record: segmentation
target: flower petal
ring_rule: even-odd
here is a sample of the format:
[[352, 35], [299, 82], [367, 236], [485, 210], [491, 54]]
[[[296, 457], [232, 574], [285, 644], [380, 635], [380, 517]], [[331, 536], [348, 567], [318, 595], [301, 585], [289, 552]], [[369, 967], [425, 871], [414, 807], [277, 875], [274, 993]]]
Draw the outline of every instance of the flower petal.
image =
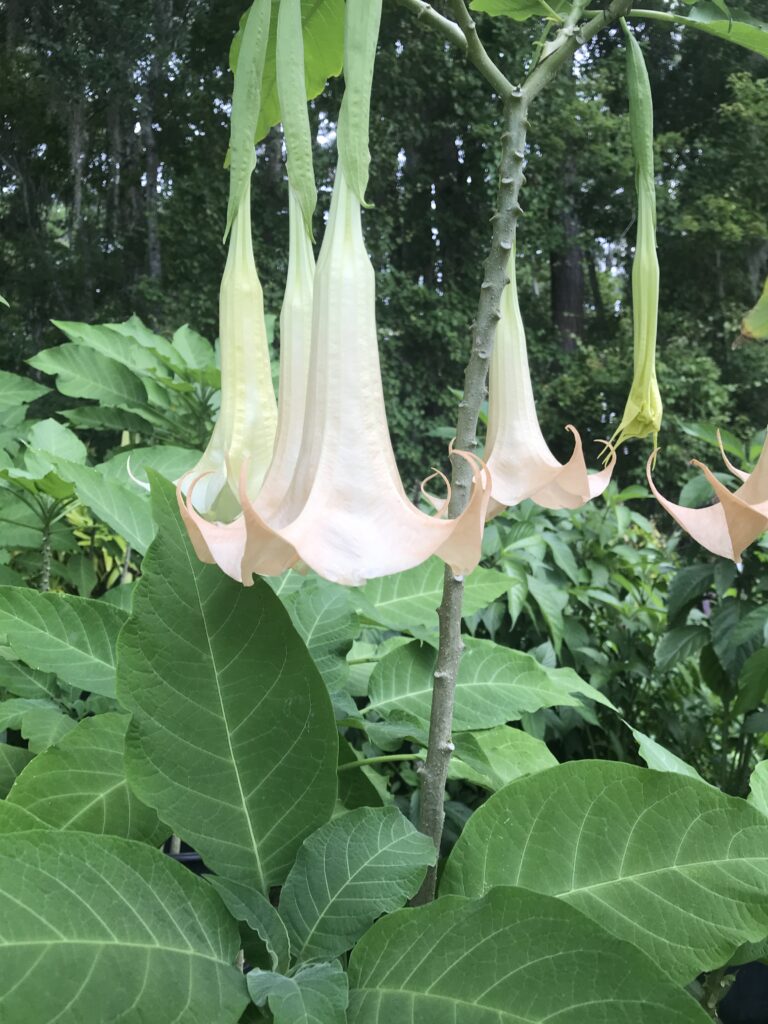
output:
[[[756, 540], [768, 527], [768, 486], [763, 469], [751, 488], [751, 478], [734, 493], [728, 490], [705, 465], [695, 460], [691, 463], [701, 469], [713, 489], [718, 500], [716, 504], [700, 509], [687, 508], [669, 501], [657, 489], [652, 479], [651, 470], [656, 451], [649, 458], [646, 468], [647, 478], [653, 494], [680, 526], [705, 548], [715, 554], [739, 562], [744, 549]], [[749, 497], [761, 499], [752, 502]], [[765, 447], [761, 456], [761, 462], [765, 453]]]
[[487, 450], [487, 465], [493, 481], [492, 514], [529, 498], [546, 508], [576, 508], [602, 493], [609, 483], [616, 456], [612, 448], [609, 464], [596, 474], [589, 475], [585, 463], [580, 435], [574, 427], [568, 426], [574, 437], [574, 452], [564, 466], [552, 454], [541, 431], [537, 416], [528, 360], [525, 333], [519, 306], [515, 275], [514, 249], [508, 263], [509, 282], [502, 295], [500, 320], [497, 328], [489, 378], [489, 416]]

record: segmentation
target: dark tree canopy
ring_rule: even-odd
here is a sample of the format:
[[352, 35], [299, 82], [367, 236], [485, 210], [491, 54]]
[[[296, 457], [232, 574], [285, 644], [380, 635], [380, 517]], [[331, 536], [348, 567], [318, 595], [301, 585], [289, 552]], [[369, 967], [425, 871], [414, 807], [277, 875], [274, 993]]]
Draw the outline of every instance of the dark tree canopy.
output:
[[[11, 369], [57, 338], [49, 318], [100, 321], [138, 313], [154, 327], [169, 332], [184, 321], [214, 339], [227, 184], [224, 168], [232, 78], [226, 56], [243, 4], [197, 0], [70, 0], [5, 0], [0, 3], [4, 87], [0, 96], [0, 290], [8, 299], [0, 364]], [[461, 377], [489, 231], [497, 107], [486, 86], [461, 58], [393, 3], [386, 3], [374, 89], [368, 242], [379, 276], [379, 323], [391, 428], [399, 455], [413, 480], [442, 449]], [[740, 317], [758, 296], [768, 264], [768, 68], [763, 58], [705, 36], [652, 23], [639, 27], [640, 38], [652, 36], [659, 218], [658, 237], [662, 282], [659, 345], [661, 386], [667, 410], [665, 472], [682, 466], [680, 420], [715, 420], [746, 436], [764, 426], [768, 358], [760, 347], [732, 349]], [[629, 265], [634, 239], [634, 194], [619, 36], [612, 32], [591, 43], [534, 109], [519, 244], [521, 293], [541, 418], [555, 448], [568, 445], [562, 425], [576, 417], [588, 436], [610, 433], [604, 421], [620, 412], [630, 377]], [[270, 311], [278, 312], [287, 258], [286, 194], [281, 134], [274, 128], [260, 145], [253, 200], [256, 255]], [[334, 81], [312, 105], [322, 206], [333, 170], [339, 86]], [[484, 18], [483, 35], [508, 69], [520, 64], [538, 30], [530, 24]]]

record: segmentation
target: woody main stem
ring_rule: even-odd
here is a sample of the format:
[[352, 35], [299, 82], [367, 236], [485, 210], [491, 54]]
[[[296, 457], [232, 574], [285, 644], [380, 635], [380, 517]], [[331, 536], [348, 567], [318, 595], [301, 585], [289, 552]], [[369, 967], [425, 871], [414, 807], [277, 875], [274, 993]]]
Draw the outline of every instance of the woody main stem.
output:
[[[508, 282], [507, 265], [514, 244], [520, 208], [519, 196], [524, 180], [523, 169], [530, 103], [585, 41], [629, 10], [632, 0], [613, 0], [609, 7], [580, 28], [576, 24], [586, 3], [575, 3], [568, 18], [521, 88], [510, 85], [484, 52], [464, 0], [450, 0], [457, 22], [448, 29], [442, 16], [431, 24], [453, 43], [459, 27], [466, 41], [465, 53], [504, 101], [498, 190], [489, 255], [485, 262], [477, 314], [472, 330], [471, 352], [464, 378], [464, 392], [459, 407], [455, 446], [459, 449], [475, 453], [479, 447], [477, 433], [480, 408], [486, 396], [488, 373], [503, 289]], [[434, 677], [427, 757], [421, 775], [420, 831], [431, 837], [439, 854], [444, 824], [444, 802], [446, 779], [453, 749], [452, 724], [457, 675], [464, 646], [461, 633], [464, 580], [446, 568], [442, 599], [438, 609], [439, 643]], [[468, 504], [472, 482], [472, 469], [463, 458], [453, 458], [452, 487], [449, 515], [456, 517]], [[437, 869], [430, 868], [412, 904], [425, 904], [435, 897]], [[401, 0], [406, 7], [418, 7], [420, 16], [430, 22], [433, 11], [427, 3]]]

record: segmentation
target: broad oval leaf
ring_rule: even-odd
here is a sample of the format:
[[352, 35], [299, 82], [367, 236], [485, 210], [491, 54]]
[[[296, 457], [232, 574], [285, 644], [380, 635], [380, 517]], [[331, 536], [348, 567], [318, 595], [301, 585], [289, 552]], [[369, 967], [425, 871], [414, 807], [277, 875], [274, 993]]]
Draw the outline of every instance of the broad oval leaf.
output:
[[293, 955], [299, 961], [318, 958], [330, 959], [348, 950], [378, 916], [401, 907], [418, 889], [427, 867], [435, 863], [435, 849], [431, 840], [416, 830], [397, 809], [361, 807], [327, 823], [306, 839], [281, 893], [280, 912], [288, 930]]
[[279, 599], [261, 579], [247, 589], [196, 558], [179, 517], [174, 489], [155, 475], [153, 479], [153, 504], [159, 531], [143, 563], [143, 575], [133, 598], [133, 615], [122, 632], [119, 645], [119, 696], [134, 717], [127, 744], [126, 763], [129, 780], [140, 799], [157, 810], [161, 818], [201, 854], [207, 865], [221, 875], [263, 890], [283, 881], [305, 836], [329, 818], [336, 798], [337, 734], [328, 693]]
[[141, 803], [128, 787], [123, 762], [125, 738], [129, 717], [114, 711], [83, 720], [55, 746], [41, 753], [19, 775], [8, 797], [8, 803], [25, 808], [52, 828], [116, 835], [157, 845], [168, 835], [168, 830], [160, 826], [155, 812]]
[[[45, 830], [49, 827], [29, 811], [9, 803], [5, 800], [0, 800], [0, 836], [18, 832], [24, 832], [38, 829]], [[0, 995], [0, 1007], [2, 1007], [2, 1000]]]
[[[433, 558], [410, 570], [391, 576], [378, 578], [368, 583], [354, 595], [364, 614], [375, 622], [395, 630], [407, 630], [424, 627], [437, 628], [436, 610], [441, 600], [445, 565], [439, 560]], [[464, 594], [463, 615], [469, 616], [485, 608], [509, 587], [509, 578], [503, 573], [478, 566], [464, 581]]]
[[147, 392], [140, 378], [121, 363], [102, 354], [71, 342], [57, 347], [41, 351], [27, 362], [42, 372], [57, 376], [57, 388], [62, 394], [73, 397], [94, 399], [111, 406], [143, 407], [147, 402]]
[[274, 1024], [347, 1024], [346, 1009], [348, 1002], [348, 985], [347, 976], [338, 962], [313, 964], [301, 967], [289, 977], [280, 974], [254, 969], [247, 974], [248, 991], [257, 1007], [268, 1003]]
[[159, 851], [127, 840], [81, 833], [30, 832], [0, 837], [0, 1015], [6, 1024], [87, 1024], [120, 1020], [159, 1024], [183, 1020], [185, 1024], [235, 1024], [247, 1002], [244, 977], [233, 965], [239, 945], [238, 929], [211, 888]]
[[359, 633], [359, 624], [348, 589], [317, 579], [304, 586], [289, 600], [285, 602], [293, 623], [303, 640], [318, 669], [330, 690], [336, 690], [342, 687], [349, 673], [346, 655], [354, 639]]
[[[570, 669], [550, 669], [541, 665], [531, 656], [488, 641], [464, 637], [465, 649], [458, 673], [453, 727], [458, 731], [485, 729], [519, 719], [525, 714], [550, 706], [581, 706], [585, 697], [612, 707], [607, 699]], [[428, 645], [414, 641], [393, 651], [376, 664], [369, 683], [370, 708], [385, 717], [405, 713], [425, 721], [429, 721], [436, 651]]]
[[109, 478], [95, 468], [60, 462], [56, 466], [61, 476], [72, 483], [79, 499], [110, 527], [124, 537], [134, 550], [142, 554], [146, 551], [153, 538], [154, 530], [149, 503], [145, 494], [132, 487], [126, 474], [125, 484]]
[[[715, 3], [698, 2], [687, 17], [677, 12], [663, 13], [663, 20], [671, 21], [700, 30], [726, 41], [734, 43], [768, 58], [768, 23], [752, 18], [744, 12], [735, 11], [732, 18], [725, 16]], [[644, 10], [641, 15], [644, 19], [655, 14]]]
[[749, 803], [768, 818], [768, 761], [762, 761], [755, 768], [750, 778], [750, 792], [748, 798]]
[[266, 947], [271, 959], [273, 970], [284, 973], [288, 971], [290, 966], [290, 942], [286, 928], [277, 910], [264, 895], [257, 890], [238, 882], [211, 875], [206, 878], [213, 885], [227, 908], [235, 919], [243, 922], [256, 932]]
[[454, 734], [455, 753], [449, 765], [449, 777], [466, 779], [491, 790], [499, 789], [516, 778], [555, 766], [558, 762], [545, 743], [520, 729], [505, 725], [481, 731]]
[[710, 637], [710, 633], [707, 627], [699, 625], [692, 625], [673, 628], [663, 636], [656, 647], [655, 660], [657, 668], [662, 672], [668, 671], [688, 659], [699, 653], [708, 642]]
[[17, 776], [35, 755], [25, 747], [12, 746], [7, 743], [0, 743], [0, 799], [4, 799], [7, 795]]
[[573, 1024], [704, 1024], [710, 1018], [634, 946], [617, 940], [576, 910], [555, 899], [520, 889], [501, 887], [476, 900], [454, 896], [442, 897], [428, 906], [397, 912], [377, 923], [353, 950], [349, 967], [350, 995], [349, 1024], [388, 1024], [415, 1020], [420, 1024], [542, 1024], [555, 1021]]
[[660, 773], [619, 763], [581, 761], [569, 763], [517, 781], [495, 794], [471, 817], [448, 862], [440, 891], [476, 896], [496, 885], [514, 884], [562, 898], [617, 936], [632, 941], [679, 982], [689, 983], [699, 972], [721, 966], [741, 943], [763, 939], [768, 929], [768, 822], [744, 801], [728, 797], [705, 783], [673, 772]]
[[28, 588], [0, 587], [0, 632], [17, 656], [34, 669], [57, 674], [61, 679], [79, 690], [86, 690], [106, 696], [115, 696], [115, 645], [118, 633], [126, 617], [120, 610], [102, 602], [53, 592], [43, 593]]
[[0, 411], [16, 408], [20, 405], [29, 403], [49, 392], [50, 389], [27, 378], [0, 369]]

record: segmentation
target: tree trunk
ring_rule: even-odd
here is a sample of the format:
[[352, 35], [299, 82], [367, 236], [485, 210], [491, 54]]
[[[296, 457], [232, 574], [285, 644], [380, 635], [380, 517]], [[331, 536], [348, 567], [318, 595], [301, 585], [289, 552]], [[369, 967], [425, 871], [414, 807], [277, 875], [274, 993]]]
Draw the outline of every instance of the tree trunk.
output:
[[146, 190], [145, 195], [145, 218], [147, 237], [148, 274], [151, 280], [160, 282], [162, 274], [162, 264], [158, 217], [158, 179], [159, 161], [154, 131], [152, 125], [153, 120], [151, 105], [147, 97], [142, 104], [142, 111], [140, 123], [145, 155]]
[[566, 208], [561, 215], [564, 242], [562, 250], [550, 253], [552, 318], [563, 352], [573, 352], [583, 334], [584, 320], [584, 296], [585, 286], [583, 264], [583, 252], [578, 241], [580, 230], [578, 219], [572, 210]]

